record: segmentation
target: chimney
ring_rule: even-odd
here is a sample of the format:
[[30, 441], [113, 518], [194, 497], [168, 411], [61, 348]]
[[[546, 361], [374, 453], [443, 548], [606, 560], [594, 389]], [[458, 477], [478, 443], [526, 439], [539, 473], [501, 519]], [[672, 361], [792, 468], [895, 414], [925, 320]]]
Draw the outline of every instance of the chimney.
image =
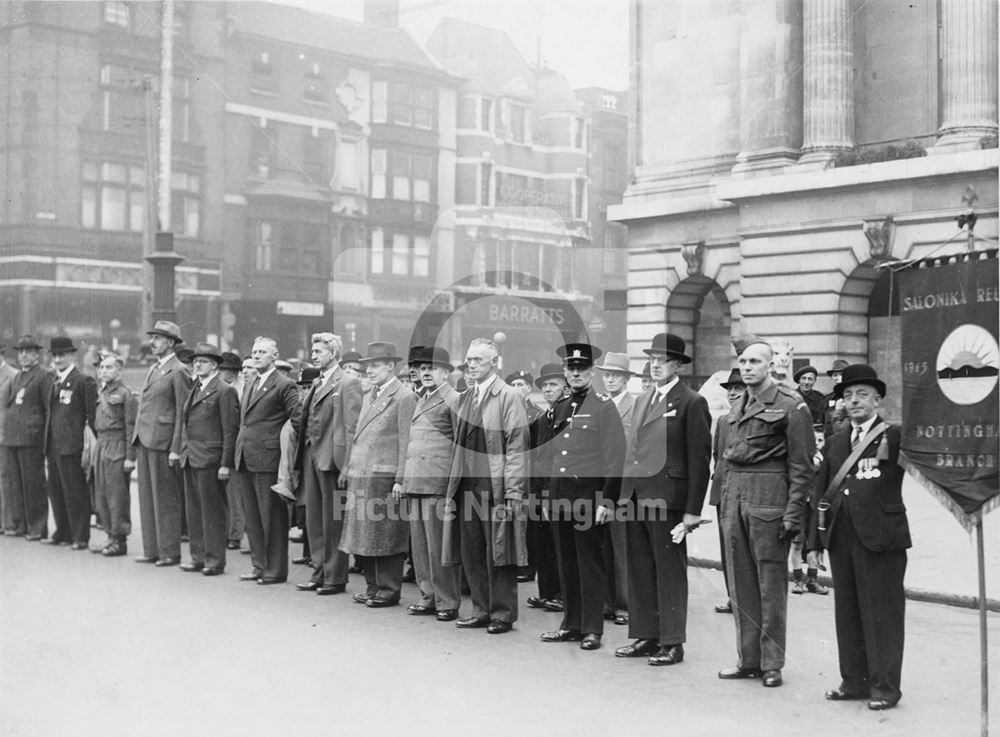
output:
[[397, 28], [399, 25], [399, 0], [364, 0], [364, 23], [387, 28]]

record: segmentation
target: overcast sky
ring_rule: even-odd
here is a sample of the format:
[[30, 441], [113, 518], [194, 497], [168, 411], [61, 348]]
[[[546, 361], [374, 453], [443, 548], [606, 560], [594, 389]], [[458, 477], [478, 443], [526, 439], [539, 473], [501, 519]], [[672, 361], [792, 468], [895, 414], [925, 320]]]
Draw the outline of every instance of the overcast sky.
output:
[[[541, 43], [541, 59], [549, 68], [563, 73], [574, 88], [596, 86], [625, 91], [628, 84], [628, 0], [401, 0], [401, 25], [423, 44], [442, 18], [453, 17], [505, 31], [530, 64], [535, 62], [539, 38]], [[354, 20], [362, 20], [362, 0], [278, 0]]]

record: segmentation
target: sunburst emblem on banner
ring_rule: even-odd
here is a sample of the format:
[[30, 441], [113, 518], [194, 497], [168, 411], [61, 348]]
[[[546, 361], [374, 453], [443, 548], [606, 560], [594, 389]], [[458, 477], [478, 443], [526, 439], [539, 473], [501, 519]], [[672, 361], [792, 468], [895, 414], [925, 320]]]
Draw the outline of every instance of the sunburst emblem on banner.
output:
[[956, 404], [965, 405], [975, 404], [987, 398], [997, 384], [1000, 373], [1000, 347], [989, 331], [976, 324], [963, 324], [951, 332], [941, 345], [937, 357], [936, 368], [938, 385], [946, 397]]

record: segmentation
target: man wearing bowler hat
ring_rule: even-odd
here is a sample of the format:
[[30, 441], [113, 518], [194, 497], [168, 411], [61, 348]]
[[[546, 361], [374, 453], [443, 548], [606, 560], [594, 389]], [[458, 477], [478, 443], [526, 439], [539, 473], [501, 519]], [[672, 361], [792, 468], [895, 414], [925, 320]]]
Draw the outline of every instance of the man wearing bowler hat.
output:
[[180, 466], [183, 470], [190, 545], [191, 562], [181, 566], [181, 571], [200, 572], [207, 576], [220, 575], [226, 566], [227, 518], [226, 486], [234, 464], [235, 444], [240, 418], [239, 400], [236, 390], [222, 381], [218, 369], [224, 360], [215, 347], [208, 343], [200, 343], [193, 349], [191, 361], [195, 382], [184, 405]]
[[342, 338], [332, 333], [314, 333], [311, 338], [311, 359], [320, 372], [303, 399], [295, 466], [300, 471], [305, 511], [305, 526], [313, 572], [310, 580], [296, 585], [299, 590], [315, 591], [322, 596], [345, 592], [348, 578], [349, 558], [340, 549], [346, 499], [347, 469], [363, 398], [360, 380], [346, 372], [340, 365], [343, 348]]
[[5, 361], [2, 351], [6, 347], [0, 342], [0, 534], [7, 534], [13, 531], [10, 514], [13, 507], [10, 481], [7, 468], [7, 452], [4, 447], [4, 428], [8, 394], [10, 386], [18, 374], [18, 370]]
[[418, 371], [423, 390], [413, 412], [404, 471], [403, 492], [406, 496], [415, 576], [422, 599], [408, 607], [408, 613], [415, 615], [436, 615], [438, 621], [450, 621], [457, 618], [461, 598], [460, 567], [442, 565], [442, 541], [444, 522], [443, 505], [449, 479], [453, 453], [458, 395], [446, 379], [454, 369], [447, 350], [436, 346], [427, 346], [420, 349], [412, 358]]
[[785, 656], [788, 584], [786, 563], [791, 542], [803, 528], [803, 509], [814, 474], [813, 458], [815, 443], [809, 410], [798, 393], [779, 384], [770, 375], [774, 354], [770, 344], [755, 336], [743, 336], [734, 340], [741, 376], [748, 390], [721, 422], [728, 423], [726, 448], [722, 451], [725, 467], [720, 506], [728, 555], [727, 562], [737, 639], [738, 664], [717, 673], [721, 679], [760, 678], [764, 687], [780, 687]]
[[683, 338], [669, 333], [658, 333], [645, 353], [650, 356], [651, 376], [656, 386], [638, 397], [634, 413], [631, 444], [625, 465], [622, 499], [634, 503], [634, 519], [627, 522], [629, 589], [629, 634], [635, 642], [615, 650], [618, 657], [648, 657], [648, 665], [667, 666], [683, 662], [686, 637], [688, 593], [686, 536], [701, 524], [701, 510], [708, 484], [711, 449], [711, 420], [706, 399], [682, 383], [678, 375], [680, 366], [691, 362]]
[[837, 398], [842, 400], [851, 425], [830, 438], [815, 482], [817, 500], [806, 546], [811, 568], [822, 564], [822, 550], [829, 550], [835, 594], [835, 615], [841, 682], [838, 687], [825, 693], [827, 700], [867, 699], [870, 710], [882, 710], [894, 707], [901, 697], [900, 684], [904, 639], [905, 611], [904, 577], [911, 540], [902, 495], [903, 469], [898, 465], [900, 427], [887, 424], [877, 412], [887, 387], [871, 366], [857, 364], [844, 367], [842, 381], [833, 388]]
[[361, 559], [366, 581], [366, 592], [354, 594], [354, 600], [372, 609], [399, 605], [404, 562], [409, 542], [409, 525], [400, 508], [410, 424], [417, 398], [414, 392], [405, 388], [396, 377], [396, 367], [402, 360], [391, 342], [372, 342], [362, 360], [372, 387], [365, 396], [357, 423], [348, 468], [348, 489], [345, 518], [339, 549]]
[[[3, 441], [6, 453], [11, 505], [9, 534], [26, 537], [28, 541], [37, 541], [47, 536], [48, 509], [44, 466], [45, 425], [51, 393], [51, 377], [39, 364], [41, 345], [30, 335], [23, 335], [15, 345], [20, 370], [8, 388]], [[69, 544], [69, 539], [56, 541]]]
[[91, 504], [85, 475], [81, 464], [86, 427], [94, 428], [96, 401], [96, 380], [76, 369], [73, 358], [77, 348], [69, 337], [57, 336], [50, 340], [50, 351], [55, 369], [46, 419], [46, 453], [48, 464], [48, 493], [56, 528], [50, 540], [51, 543], [70, 541], [74, 551], [88, 549], [90, 530]]
[[[628, 625], [627, 544], [625, 522], [613, 518], [608, 525], [610, 545], [606, 549], [606, 569], [608, 576], [608, 592], [606, 598], [607, 611], [606, 616], [613, 616], [615, 624]], [[629, 379], [636, 374], [630, 370], [630, 362], [627, 353], [610, 352], [605, 355], [603, 364], [595, 366], [601, 373], [603, 382], [609, 396], [614, 403], [621, 419], [626, 440], [626, 454], [630, 443], [635, 404], [635, 396], [627, 390]]]
[[600, 349], [585, 343], [570, 343], [557, 349], [571, 393], [558, 400], [554, 406], [550, 492], [552, 522], [565, 607], [563, 620], [558, 630], [542, 633], [541, 640], [548, 642], [579, 641], [581, 649], [594, 650], [600, 648], [603, 631], [606, 588], [605, 551], [608, 544], [606, 525], [613, 517], [620, 490], [626, 443], [621, 421], [613, 402], [606, 396], [592, 391], [593, 363], [601, 353]]
[[183, 341], [178, 327], [174, 322], [159, 320], [148, 333], [154, 364], [150, 367], [140, 394], [133, 444], [138, 446], [136, 459], [143, 552], [135, 561], [142, 563], [154, 563], [158, 566], [172, 566], [180, 563], [180, 549], [183, 483], [179, 465], [184, 404], [188, 397], [191, 384], [188, 371], [175, 355], [177, 345]]

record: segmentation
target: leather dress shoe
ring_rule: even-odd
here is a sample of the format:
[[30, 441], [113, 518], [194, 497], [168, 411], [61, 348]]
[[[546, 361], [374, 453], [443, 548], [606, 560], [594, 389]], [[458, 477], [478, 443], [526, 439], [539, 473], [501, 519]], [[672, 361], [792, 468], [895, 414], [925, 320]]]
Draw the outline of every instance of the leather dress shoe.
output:
[[435, 607], [418, 604], [412, 604], [407, 607], [407, 613], [413, 615], [421, 616], [430, 615], [435, 615], [436, 611]]
[[722, 605], [716, 605], [714, 608], [714, 612], [722, 614], [731, 614], [733, 611], [731, 604], [731, 602], [727, 602]]
[[868, 708], [875, 711], [886, 710], [895, 707], [897, 702], [886, 699], [878, 698], [874, 698], [868, 701]]
[[26, 534], [25, 539], [29, 542], [41, 541], [42, 537], [40, 534]]
[[544, 601], [542, 609], [552, 612], [563, 612], [565, 608], [564, 602], [559, 599], [548, 599]]
[[827, 700], [836, 701], [862, 700], [870, 697], [867, 695], [857, 694], [853, 694], [845, 691], [839, 688], [826, 691], [824, 695]]
[[352, 598], [354, 602], [361, 604], [366, 604], [369, 598], [370, 598], [368, 594], [361, 592], [359, 592], [354, 594]]
[[186, 572], [198, 572], [204, 569], [205, 565], [202, 563], [193, 562], [191, 563], [181, 564], [179, 567], [180, 570]]
[[75, 542], [71, 544], [70, 549], [74, 551], [79, 551], [88, 549], [89, 547], [87, 542]]
[[717, 676], [721, 679], [746, 679], [757, 678], [761, 676], [761, 671], [757, 668], [749, 668], [734, 667], [725, 669], [719, 671]]
[[257, 585], [271, 585], [282, 584], [286, 582], [286, 579], [282, 578], [262, 578], [257, 579]]
[[306, 556], [301, 556], [292, 559], [291, 563], [295, 565], [303, 565], [311, 563], [311, 558]]
[[226, 546], [227, 550], [240, 550], [240, 541], [228, 541]]
[[580, 645], [580, 648], [584, 650], [596, 650], [600, 648], [602, 636], [595, 633], [589, 633], [584, 635]]
[[366, 607], [371, 608], [384, 608], [396, 606], [400, 603], [398, 599], [388, 599], [377, 596], [372, 596], [365, 603]]
[[570, 630], [561, 629], [543, 633], [539, 638], [545, 642], [561, 642], [580, 641], [584, 638], [582, 632], [578, 630]]
[[127, 544], [114, 542], [105, 547], [100, 553], [106, 557], [115, 557], [127, 555]]
[[325, 584], [320, 586], [316, 590], [317, 595], [333, 595], [345, 593], [346, 589], [346, 584]]
[[683, 645], [677, 644], [678, 645], [663, 646], [654, 654], [649, 657], [647, 663], [652, 666], [667, 666], [677, 664], [682, 662], [684, 658], [684, 652]]
[[653, 654], [660, 648], [656, 639], [641, 638], [628, 645], [615, 649], [615, 657], [635, 657], [648, 656]]
[[629, 624], [629, 617], [628, 613], [619, 613], [614, 616], [613, 623], [616, 625], [625, 625]]
[[538, 596], [529, 596], [526, 600], [526, 604], [532, 608], [543, 608], [545, 600]]
[[404, 574], [400, 582], [407, 583], [416, 583], [416, 576], [414, 568], [411, 565]]
[[142, 555], [134, 558], [135, 562], [140, 563], [155, 563], [159, 560], [157, 556], [150, 556]]
[[763, 672], [762, 677], [762, 685], [766, 687], [776, 687], [781, 686], [783, 682], [780, 669], [771, 669]]
[[241, 581], [256, 581], [260, 579], [261, 575], [259, 571], [255, 571], [248, 573], [240, 574], [239, 579]]
[[155, 567], [167, 567], [171, 566], [178, 565], [180, 561], [179, 558], [171, 557], [167, 557], [165, 558], [161, 558], [155, 562]]
[[470, 617], [461, 619], [455, 622], [457, 628], [485, 628], [490, 624], [490, 620], [486, 619], [482, 619], [475, 617]]
[[487, 634], [502, 634], [511, 631], [512, 627], [512, 622], [494, 619], [490, 621], [487, 627]]
[[436, 619], [439, 621], [444, 622], [456, 620], [458, 616], [458, 609], [445, 609], [443, 610], [438, 610], [436, 614]]
[[321, 584], [318, 582], [309, 580], [311, 581], [296, 583], [296, 589], [302, 591], [315, 591], [320, 588]]
[[106, 549], [110, 546], [110, 542], [102, 547], [95, 547], [89, 548], [90, 552], [95, 555], [103, 553], [105, 549]]
[[222, 575], [224, 571], [220, 568], [210, 567], [204, 567], [200, 572], [205, 576], [215, 576]]

